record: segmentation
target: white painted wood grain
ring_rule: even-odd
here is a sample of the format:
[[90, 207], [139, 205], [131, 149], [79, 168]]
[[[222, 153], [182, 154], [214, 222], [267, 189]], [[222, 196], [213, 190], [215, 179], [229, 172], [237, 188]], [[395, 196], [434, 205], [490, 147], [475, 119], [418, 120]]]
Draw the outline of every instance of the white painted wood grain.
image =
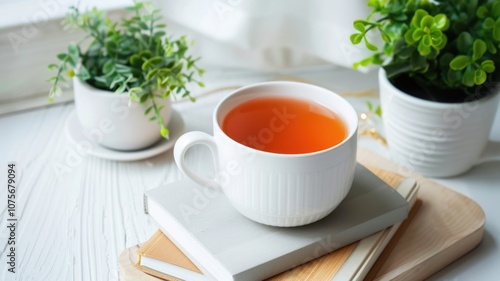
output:
[[[182, 176], [174, 164], [171, 151], [143, 161], [117, 162], [79, 154], [64, 133], [65, 120], [74, 108], [72, 103], [2, 116], [0, 121], [3, 137], [0, 143], [2, 149], [1, 164], [14, 159], [18, 165], [17, 211], [19, 218], [19, 227], [17, 231], [17, 274], [13, 275], [6, 271], [6, 248], [4, 243], [9, 235], [6, 228], [0, 229], [0, 239], [2, 247], [0, 254], [0, 280], [118, 280], [118, 255], [124, 249], [143, 241], [157, 229], [145, 215], [143, 209], [143, 192], [164, 182], [174, 181]], [[212, 121], [208, 117], [220, 95], [205, 99], [195, 104], [180, 103], [177, 107], [181, 112], [194, 109], [195, 114], [185, 116], [188, 130], [209, 130]], [[191, 153], [189, 159], [194, 169], [201, 169], [204, 165], [200, 158], [209, 156], [202, 152]], [[2, 203], [1, 221], [6, 223], [6, 207]], [[1, 189], [2, 202], [6, 197], [6, 189]]]

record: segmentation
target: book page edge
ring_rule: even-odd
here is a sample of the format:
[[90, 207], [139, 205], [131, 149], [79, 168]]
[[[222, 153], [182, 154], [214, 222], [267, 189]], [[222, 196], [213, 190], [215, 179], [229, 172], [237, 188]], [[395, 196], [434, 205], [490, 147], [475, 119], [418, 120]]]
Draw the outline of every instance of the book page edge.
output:
[[[345, 261], [339, 270], [335, 274], [331, 280], [333, 281], [350, 280], [354, 281], [363, 279], [384, 249], [396, 232], [402, 222], [400, 222], [359, 241], [356, 247]], [[409, 203], [409, 209], [411, 209], [416, 202], [418, 189], [418, 185], [414, 179], [404, 179], [398, 186], [396, 189]]]

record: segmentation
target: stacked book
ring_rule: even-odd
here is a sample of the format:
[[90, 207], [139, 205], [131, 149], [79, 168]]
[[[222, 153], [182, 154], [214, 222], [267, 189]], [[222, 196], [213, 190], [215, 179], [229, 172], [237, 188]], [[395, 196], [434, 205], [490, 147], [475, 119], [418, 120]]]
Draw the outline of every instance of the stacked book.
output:
[[364, 167], [358, 164], [353, 185], [348, 195], [332, 213], [320, 221], [305, 226], [286, 228], [267, 226], [251, 221], [240, 214], [232, 207], [223, 194], [205, 193], [202, 187], [187, 179], [159, 187], [146, 192], [144, 199], [145, 210], [161, 229], [136, 250], [132, 261], [138, 270], [165, 280], [358, 280], [373, 277], [392, 245], [404, 230], [404, 226], [416, 209], [416, 195], [418, 187], [414, 179], [405, 179], [394, 189]]

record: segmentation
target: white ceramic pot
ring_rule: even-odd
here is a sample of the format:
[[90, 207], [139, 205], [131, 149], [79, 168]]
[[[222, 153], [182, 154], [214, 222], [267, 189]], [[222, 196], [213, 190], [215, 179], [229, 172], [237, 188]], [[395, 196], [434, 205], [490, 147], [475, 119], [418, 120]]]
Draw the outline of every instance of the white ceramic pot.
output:
[[450, 177], [466, 172], [477, 163], [488, 142], [488, 138], [499, 102], [500, 95], [496, 93], [480, 100], [461, 103], [439, 103], [416, 98], [401, 91], [392, 85], [387, 78], [384, 70], [380, 68], [379, 75], [380, 96], [383, 115], [383, 121], [389, 148], [392, 158], [408, 168], [430, 177]]
[[[144, 112], [149, 103], [141, 104], [137, 102], [132, 102], [129, 107], [129, 97], [127, 93], [119, 94], [95, 88], [75, 77], [73, 83], [76, 113], [86, 135], [101, 145], [116, 150], [139, 150], [152, 145], [161, 139], [160, 128], [156, 121], [149, 121], [149, 116], [145, 116]], [[170, 99], [158, 99], [158, 104], [164, 106], [161, 113], [166, 125], [169, 122], [171, 113], [171, 103]]]

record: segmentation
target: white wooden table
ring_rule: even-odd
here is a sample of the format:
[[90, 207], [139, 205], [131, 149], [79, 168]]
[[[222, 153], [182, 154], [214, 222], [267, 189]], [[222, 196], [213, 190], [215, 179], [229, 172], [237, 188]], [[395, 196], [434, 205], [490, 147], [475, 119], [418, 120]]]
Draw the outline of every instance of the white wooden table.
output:
[[[65, 121], [74, 108], [73, 102], [0, 116], [0, 223], [0, 280], [119, 280], [118, 255], [122, 250], [145, 240], [157, 229], [143, 212], [143, 192], [160, 184], [173, 181], [183, 177], [174, 164], [171, 150], [146, 160], [128, 162], [118, 162], [76, 153], [74, 147], [65, 134]], [[484, 239], [479, 247], [432, 277], [433, 280], [496, 280], [500, 274], [498, 263], [500, 259], [500, 218], [498, 203], [500, 199], [500, 162], [491, 162], [476, 167], [468, 173], [455, 178], [438, 180], [442, 184], [467, 195], [478, 202], [485, 211], [487, 220]], [[180, 102], [173, 106], [181, 113], [186, 124], [186, 130], [199, 130], [211, 132], [211, 114], [218, 100], [228, 92], [227, 90], [200, 98], [195, 104]], [[340, 91], [356, 91], [377, 85], [374, 76], [352, 76], [334, 72], [300, 73], [301, 77]], [[8, 239], [11, 233], [7, 227], [9, 215], [7, 208], [7, 165], [10, 161], [16, 163], [16, 244], [16, 274], [8, 271], [7, 257], [9, 250]], [[202, 169], [209, 164], [207, 151], [199, 150], [188, 156], [195, 168]], [[242, 78], [230, 82], [237, 85], [266, 80], [275, 76], [268, 74]], [[387, 149], [375, 141], [361, 138], [360, 145], [373, 149], [386, 156]], [[358, 110], [364, 110], [364, 102], [372, 97], [349, 98]], [[500, 121], [496, 120], [493, 137], [500, 141]]]

